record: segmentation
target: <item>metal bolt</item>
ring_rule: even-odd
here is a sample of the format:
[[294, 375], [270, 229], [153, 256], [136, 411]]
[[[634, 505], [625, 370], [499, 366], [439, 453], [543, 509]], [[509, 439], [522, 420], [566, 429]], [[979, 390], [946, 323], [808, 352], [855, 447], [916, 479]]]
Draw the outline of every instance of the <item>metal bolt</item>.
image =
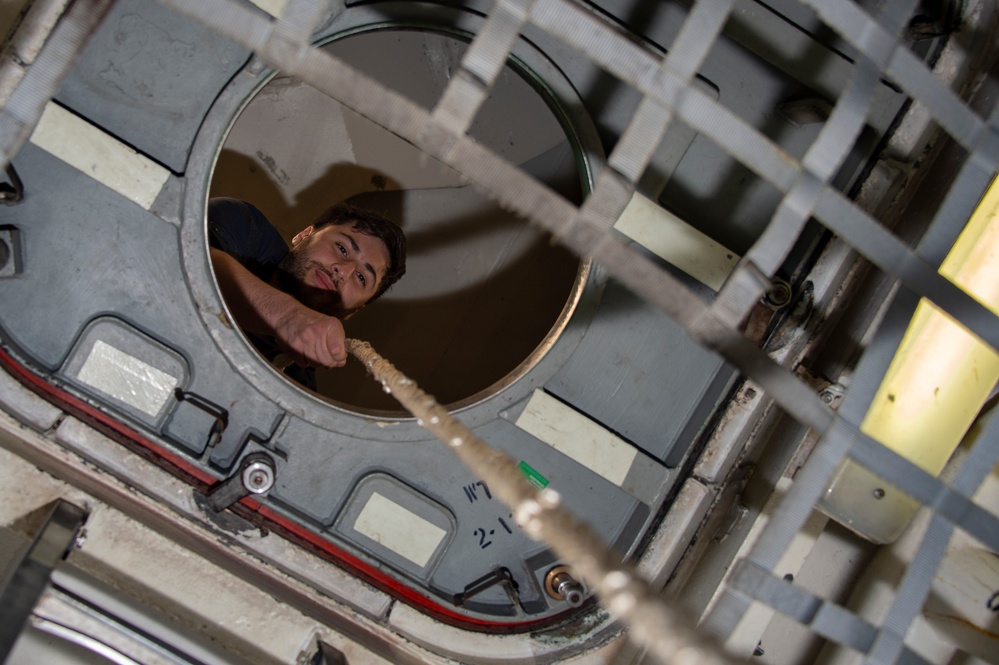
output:
[[880, 500], [881, 499], [885, 496], [885, 492], [882, 488], [878, 488], [873, 491], [873, 495], [876, 499]]
[[844, 395], [845, 391], [844, 387], [839, 384], [831, 384], [819, 391], [818, 395], [824, 404], [831, 405]]
[[546, 574], [545, 583], [545, 589], [550, 596], [558, 600], [563, 600], [571, 607], [575, 608], [582, 605], [584, 598], [584, 590], [581, 584], [576, 580], [567, 566], [556, 566]]
[[245, 466], [242, 471], [242, 484], [247, 491], [253, 494], [262, 494], [268, 491], [273, 486], [274, 480], [274, 471], [272, 465], [262, 460], [254, 460]]
[[252, 453], [245, 457], [238, 471], [225, 480], [212, 487], [206, 495], [207, 504], [214, 511], [221, 512], [248, 495], [262, 495], [271, 489], [275, 481], [275, 474], [273, 458], [264, 453]]
[[786, 307], [791, 303], [793, 292], [791, 285], [785, 280], [778, 278], [773, 278], [770, 287], [764, 295], [762, 299], [763, 303], [768, 307], [774, 310], [782, 309]]

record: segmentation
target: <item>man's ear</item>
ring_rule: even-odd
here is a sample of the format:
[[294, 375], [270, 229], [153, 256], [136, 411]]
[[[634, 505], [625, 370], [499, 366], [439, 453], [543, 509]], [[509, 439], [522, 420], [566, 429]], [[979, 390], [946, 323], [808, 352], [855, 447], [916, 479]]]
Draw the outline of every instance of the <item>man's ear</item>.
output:
[[315, 228], [311, 225], [305, 228], [293, 237], [292, 242], [293, 247], [298, 245], [302, 240], [311, 235]]

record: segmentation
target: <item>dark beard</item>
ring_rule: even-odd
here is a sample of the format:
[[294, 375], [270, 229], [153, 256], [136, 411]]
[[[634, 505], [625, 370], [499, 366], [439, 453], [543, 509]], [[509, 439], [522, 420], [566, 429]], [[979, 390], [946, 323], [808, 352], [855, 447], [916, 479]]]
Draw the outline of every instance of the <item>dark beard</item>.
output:
[[273, 280], [276, 287], [292, 296], [311, 309], [342, 319], [352, 313], [345, 308], [340, 293], [334, 290], [327, 290], [310, 286], [304, 283], [304, 277], [312, 267], [323, 269], [318, 263], [308, 260], [293, 250], [286, 255], [277, 266]]

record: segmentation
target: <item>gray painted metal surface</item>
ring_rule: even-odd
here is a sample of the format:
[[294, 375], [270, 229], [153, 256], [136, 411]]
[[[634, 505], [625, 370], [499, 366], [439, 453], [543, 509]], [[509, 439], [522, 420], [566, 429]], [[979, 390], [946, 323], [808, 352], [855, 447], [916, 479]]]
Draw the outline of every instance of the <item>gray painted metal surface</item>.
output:
[[650, 309], [628, 290], [612, 281], [605, 288], [601, 304], [577, 352], [545, 388], [672, 468], [678, 464], [693, 441], [733, 372], [721, 359], [696, 345], [682, 330], [661, 313]]
[[[807, 622], [820, 602], [804, 593], [783, 594], [773, 569], [841, 460], [850, 456], [939, 510], [927, 540], [941, 540], [958, 523], [995, 548], [996, 516], [967, 499], [982, 479], [965, 466], [952, 487], [858, 435], [858, 423], [896, 339], [892, 330], [907, 318], [915, 298], [905, 292], [859, 369], [840, 415], [833, 414], [781, 367], [739, 337], [738, 325], [773, 272], [806, 275], [818, 240], [831, 230], [914, 293], [928, 296], [995, 347], [995, 317], [935, 271], [941, 246], [909, 248], [848, 199], [875, 150], [913, 96], [953, 140], [973, 155], [954, 192], [977, 194], [998, 163], [995, 117], [979, 118], [931, 74], [941, 40], [916, 43], [909, 11], [870, 16], [849, 5], [832, 12], [822, 2], [765, 12], [757, 3], [729, 2], [722, 9], [732, 20], [685, 82], [659, 60], [683, 64], [683, 41], [718, 18], [707, 9], [608, 1], [595, 6], [540, 1], [523, 34], [562, 73], [575, 95], [553, 100], [590, 120], [600, 143], [579, 148], [587, 157], [608, 153], [610, 166], [592, 163], [596, 186], [582, 211], [516, 189], [517, 179], [480, 156], [464, 137], [429, 134], [412, 139], [493, 188], [508, 203], [561, 230], [561, 240], [605, 258], [614, 282], [598, 269], [589, 279], [586, 301], [549, 354], [518, 381], [461, 413], [485, 439], [530, 463], [619, 551], [636, 556], [692, 464], [704, 432], [736, 371], [748, 373], [788, 412], [823, 436], [823, 455], [811, 459], [707, 622], [720, 635], [734, 628], [754, 598]], [[370, 422], [285, 386], [219, 317], [225, 312], [208, 274], [203, 235], [204, 193], [214, 149], [236, 109], [267, 74], [258, 63], [238, 72], [251, 50], [210, 34], [200, 22], [153, 3], [121, 2], [55, 99], [175, 173], [150, 213], [34, 146], [26, 145], [11, 161], [26, 186], [24, 202], [0, 210], [0, 226], [17, 228], [23, 265], [0, 279], [0, 327], [6, 349], [43, 378], [131, 427], [208, 478], [224, 479], [250, 451], [269, 450], [277, 459], [277, 483], [263, 505], [462, 617], [504, 623], [564, 616], [567, 606], [542, 594], [542, 572], [557, 562], [508, 523], [487, 492], [412, 421]], [[643, 190], [731, 249], [749, 256], [718, 296], [655, 269], [655, 261], [623, 252], [615, 240], [593, 241], [626, 194]], [[534, 389], [543, 389], [675, 470], [641, 500], [512, 424]], [[173, 397], [148, 410], [132, 396], [111, 394], [81, 376], [95, 347], [91, 340], [128, 347], [132, 358], [174, 378], [182, 390], [202, 397], [201, 406]], [[424, 560], [408, 558], [357, 528], [365, 507], [375, 494], [401, 505], [443, 534]], [[885, 663], [909, 657], [901, 639], [916, 610], [898, 601], [884, 627], [868, 626], [833, 607], [814, 629]], [[442, 30], [479, 24], [462, 12], [428, 3], [373, 3], [373, 7], [347, 8], [319, 38], [362, 27], [377, 13], [379, 29], [415, 16]], [[651, 99], [673, 122], [662, 144], [640, 146], [632, 117]], [[902, 599], [923, 599], [942, 552], [929, 546], [902, 584]], [[932, 232], [950, 242], [963, 221], [950, 204], [939, 211]], [[511, 575], [458, 604], [473, 582], [500, 569]], [[422, 115], [376, 111], [403, 134]], [[282, 63], [281, 49], [252, 31], [244, 40]], [[980, 470], [996, 465], [995, 446], [978, 446], [972, 460]], [[804, 37], [819, 20], [839, 36]], [[247, 26], [262, 29], [258, 14], [233, 11]], [[161, 45], [160, 60], [134, 56], [148, 45]], [[580, 26], [592, 29], [583, 59]], [[615, 25], [649, 41], [622, 39]], [[306, 60], [301, 73], [319, 78]], [[199, 10], [180, 0], [163, 4]], [[516, 581], [515, 601], [505, 579]]]
[[[216, 351], [216, 342], [200, 324], [197, 309], [223, 311], [218, 303], [201, 303], [189, 290], [182, 235], [175, 221], [145, 210], [31, 143], [13, 161], [29, 192], [21, 205], [0, 210], [0, 222], [24, 230], [25, 268], [0, 291], [3, 311], [32, 314], [3, 320], [5, 343], [66, 388], [151, 436], [221, 481], [235, 471], [241, 458], [256, 450], [272, 451], [277, 460], [277, 481], [266, 502], [323, 538], [410, 584], [459, 612], [521, 621], [565, 612], [567, 606], [543, 593], [544, 575], [557, 562], [523, 533], [464, 468], [410, 422], [393, 423], [384, 441], [376, 428], [359, 437], [294, 416], [297, 411], [331, 410], [289, 387], [290, 404], [278, 404]], [[233, 75], [232, 64], [246, 59], [244, 51], [204, 38], [204, 28], [151, 2], [117, 4], [55, 100], [86, 120], [182, 175], [183, 186], [196, 192], [201, 183], [183, 178], [190, 158], [201, 168], [213, 155], [189, 151], [205, 110]], [[602, 311], [628, 307], [641, 322], [628, 327], [600, 312], [584, 311], [570, 324], [580, 329], [601, 322], [576, 352], [600, 380], [623, 380], [635, 385], [610, 404], [609, 417], [592, 399], [605, 389], [599, 381], [577, 408], [612, 430], [620, 422], [644, 423], [633, 437], [650, 453], [677, 465], [719, 398], [718, 367], [692, 341], [641, 302], [615, 287], [604, 293]], [[676, 479], [636, 466], [628, 492], [513, 425], [508, 400], [476, 405], [482, 436], [523, 459], [561, 491], [611, 545], [623, 553], [633, 551]], [[426, 566], [418, 566], [349, 527], [373, 490], [357, 493], [379, 478], [397, 490], [392, 498], [447, 532], [441, 549]], [[153, 414], [78, 377], [100, 343], [108, 344], [177, 379], [176, 392]], [[474, 581], [498, 569], [508, 569], [518, 589], [514, 598], [500, 585], [488, 588], [457, 606], [454, 602]], [[663, 404], [676, 404], [666, 412], [672, 433], [658, 434], [663, 410], [634, 409], [627, 402], [644, 389]], [[689, 381], [674, 394], [645, 370], [648, 355], [667, 373], [681, 374]], [[580, 379], [569, 370], [551, 383], [551, 391], [573, 402], [565, 387]], [[135, 57], [143, 34], [164, 49], [155, 58]], [[236, 82], [237, 96], [248, 93], [266, 72], [256, 71]], [[625, 351], [634, 361], [613, 379], [609, 370]], [[176, 195], [165, 189], [156, 204], [161, 211], [177, 205]], [[628, 349], [635, 333], [651, 339], [645, 348]], [[334, 410], [330, 419], [356, 421], [357, 417]], [[198, 219], [182, 219], [182, 226], [200, 226]], [[701, 383], [702, 389], [689, 391], [690, 381]], [[688, 435], [674, 450], [681, 429]], [[143, 123], [148, 114], [162, 124]], [[659, 356], [664, 345], [676, 352]], [[162, 65], [177, 59], [177, 69]]]
[[217, 90], [227, 83], [249, 60], [250, 50], [218, 37], [209, 29], [180, 16], [152, 0], [127, 0], [117, 2], [74, 65], [72, 74], [60, 89], [55, 99], [177, 174], [185, 172], [194, 138]]

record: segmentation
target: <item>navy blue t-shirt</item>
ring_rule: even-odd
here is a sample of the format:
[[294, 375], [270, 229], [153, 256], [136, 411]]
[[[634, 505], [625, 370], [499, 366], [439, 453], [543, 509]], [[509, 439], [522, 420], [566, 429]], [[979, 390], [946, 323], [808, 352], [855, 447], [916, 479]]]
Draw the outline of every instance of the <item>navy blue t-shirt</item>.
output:
[[[269, 282], [279, 262], [290, 252], [286, 242], [258, 208], [244, 201], [230, 198], [212, 198], [208, 204], [208, 232], [210, 245], [231, 255], [260, 279]], [[281, 352], [273, 338], [246, 332], [247, 336], [261, 354], [269, 360], [273, 359]], [[294, 364], [285, 369], [285, 374], [308, 388], [316, 390], [315, 370], [304, 368]]]
[[230, 198], [212, 198], [208, 204], [208, 222], [209, 240], [211, 245], [228, 253], [261, 279], [269, 280], [275, 268], [288, 252], [289, 248], [281, 236], [259, 209], [247, 202]]

